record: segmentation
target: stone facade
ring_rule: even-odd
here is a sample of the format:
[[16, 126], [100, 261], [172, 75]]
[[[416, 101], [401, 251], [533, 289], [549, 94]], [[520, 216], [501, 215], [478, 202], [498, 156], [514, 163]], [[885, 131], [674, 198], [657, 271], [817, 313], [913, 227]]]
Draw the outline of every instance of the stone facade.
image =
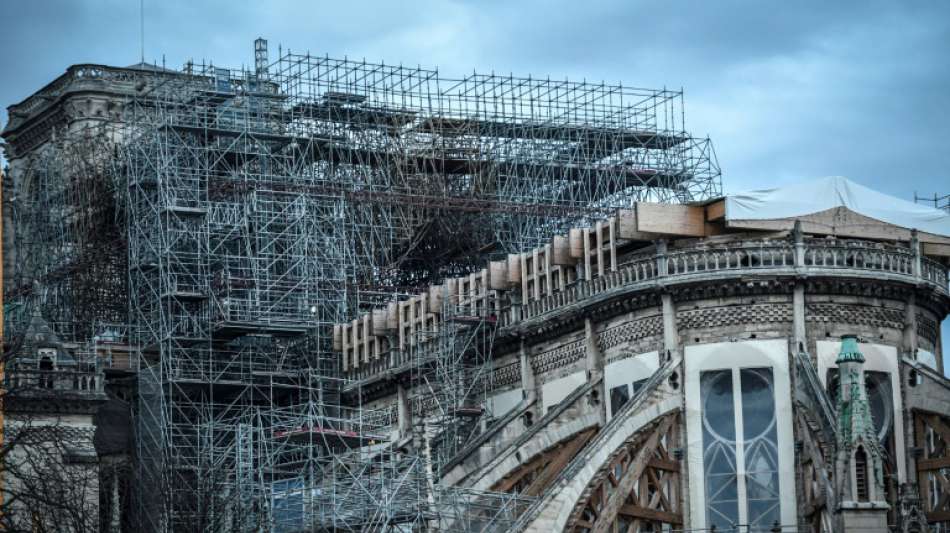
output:
[[[756, 247], [788, 252], [789, 260], [754, 258], [718, 267], [663, 269], [662, 254], [645, 256], [658, 264], [656, 278], [623, 272], [640, 261], [635, 253], [603, 276], [564, 289], [567, 293], [525, 301], [500, 318], [493, 353], [496, 390], [521, 390], [523, 401], [488, 427], [475, 444], [446, 468], [444, 482], [484, 489], [526, 485], [513, 480], [545, 478], [544, 469], [530, 474], [523, 470], [593, 427], [596, 436], [570, 459], [568, 468], [554, 476], [521, 522], [526, 530], [585, 530], [590, 527], [580, 510], [597, 492], [598, 468], [605, 468], [620, 439], [637, 438], [665, 413], [686, 411], [675, 423], [683, 441], [669, 449], [700, 448], [708, 437], [687, 428], [691, 397], [702, 398], [699, 374], [687, 374], [700, 356], [696, 348], [715, 346], [779, 346], [774, 364], [749, 355], [751, 368], [765, 367], [771, 379], [786, 381], [788, 397], [773, 397], [776, 419], [789, 430], [777, 432], [777, 445], [795, 450], [775, 473], [773, 489], [782, 486], [784, 502], [797, 501], [773, 515], [778, 526], [815, 531], [883, 531], [895, 526], [916, 531], [944, 521], [935, 501], [926, 502], [912, 495], [922, 481], [913, 463], [918, 443], [912, 427], [923, 412], [950, 417], [946, 380], [939, 376], [943, 365], [938, 325], [950, 308], [945, 266], [929, 265], [943, 273], [922, 279], [912, 266], [894, 268], [886, 261], [860, 263], [848, 258], [848, 249], [874, 249], [886, 256], [889, 247], [869, 241], [801, 238], [802, 258], [841, 254], [841, 262], [794, 259], [795, 236], [763, 239]], [[844, 453], [834, 396], [840, 398], [837, 366], [819, 357], [827, 345], [850, 333], [869, 356], [865, 413], [873, 422], [868, 434], [891, 461], [878, 467], [871, 482], [878, 500], [865, 503], [841, 488], [853, 482], [836, 453]], [[711, 498], [710, 489], [689, 492], [690, 480], [713, 476], [702, 456], [682, 456], [675, 469], [682, 485], [669, 510], [630, 508], [625, 523], [702, 527], [717, 522], [691, 503], [690, 497]], [[611, 397], [603, 382], [604, 368], [623, 360], [644, 358], [651, 352], [660, 354], [655, 383], [635, 385], [633, 398]], [[548, 385], [564, 381], [577, 374], [587, 379], [556, 408], [539, 409]], [[739, 469], [740, 492], [768, 476], [751, 477], [752, 462]], [[751, 254], [748, 239], [719, 240], [719, 246]], [[680, 255], [699, 254], [699, 261], [709, 261], [701, 243], [676, 247]], [[745, 458], [767, 464], [771, 456], [746, 448]], [[380, 406], [396, 400], [384, 385], [377, 388]], [[761, 508], [747, 507], [736, 516], [752, 521]], [[918, 348], [933, 354], [936, 362], [916, 362]], [[899, 510], [917, 501], [920, 508], [907, 516]], [[703, 368], [729, 368], [729, 357]], [[747, 379], [742, 364], [736, 362], [735, 379]], [[914, 254], [913, 248], [894, 249], [894, 255]], [[864, 387], [864, 372], [853, 384]], [[425, 409], [418, 409], [413, 416], [425, 418]]]

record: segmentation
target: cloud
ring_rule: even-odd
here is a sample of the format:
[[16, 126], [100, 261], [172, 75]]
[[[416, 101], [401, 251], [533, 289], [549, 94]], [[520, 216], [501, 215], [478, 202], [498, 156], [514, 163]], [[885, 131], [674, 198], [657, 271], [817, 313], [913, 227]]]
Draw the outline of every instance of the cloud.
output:
[[[723, 171], [725, 189], [733, 191], [824, 175], [845, 175], [891, 194], [911, 199], [914, 193], [948, 193], [950, 127], [944, 116], [950, 106], [950, 69], [946, 69], [946, 52], [950, 44], [950, 4], [937, 2], [798, 2], [781, 4], [741, 1], [706, 2], [558, 1], [506, 1], [318, 2], [278, 0], [263, 2], [144, 0], [146, 58], [178, 67], [189, 59], [236, 67], [253, 64], [252, 40], [260, 35], [270, 40], [272, 60], [281, 49], [437, 68], [444, 74], [458, 76], [477, 71], [616, 82], [637, 86], [685, 88], [688, 129], [713, 138]], [[23, 99], [75, 63], [92, 62], [125, 65], [139, 61], [139, 3], [126, 0], [38, 1], [0, 3], [4, 31], [0, 33], [1, 103], [6, 106]]]

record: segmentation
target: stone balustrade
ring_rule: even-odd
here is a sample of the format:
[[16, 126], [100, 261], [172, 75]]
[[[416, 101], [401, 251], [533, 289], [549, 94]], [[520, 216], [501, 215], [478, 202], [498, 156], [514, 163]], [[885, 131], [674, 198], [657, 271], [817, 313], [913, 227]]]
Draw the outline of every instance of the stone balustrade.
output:
[[[523, 305], [520, 311], [511, 310], [502, 317], [503, 326], [513, 324], [515, 315], [521, 320], [539, 316], [618, 287], [625, 287], [635, 291], [638, 285], [647, 288], [661, 283], [670, 284], [680, 281], [693, 281], [697, 278], [763, 273], [779, 275], [849, 275], [878, 277], [882, 274], [890, 278], [913, 284], [928, 283], [938, 292], [948, 294], [948, 268], [935, 261], [918, 255], [911, 249], [873, 242], [831, 239], [807, 239], [798, 244], [785, 240], [742, 241], [715, 246], [703, 244], [690, 248], [634, 258], [622, 264], [614, 271], [589, 281], [579, 281], [557, 294]], [[920, 259], [919, 272], [915, 272], [915, 262]], [[796, 261], [797, 252], [802, 256]]]
[[102, 373], [94, 370], [41, 370], [17, 368], [8, 370], [5, 376], [5, 387], [8, 394], [23, 396], [43, 396], [52, 392], [68, 392], [72, 394], [95, 395], [104, 393], [104, 383]]
[[[720, 243], [703, 241], [687, 246], [667, 250], [663, 244], [656, 251], [629, 256], [604, 274], [588, 279], [578, 279], [545, 296], [527, 299], [500, 309], [496, 323], [503, 335], [505, 328], [580, 305], [600, 295], [616, 295], [678, 284], [757, 275], [800, 277], [825, 276], [891, 280], [919, 286], [923, 284], [942, 294], [948, 294], [948, 267], [923, 256], [913, 248], [869, 241], [826, 238], [734, 240]], [[410, 356], [397, 349], [393, 349], [347, 373], [349, 379], [364, 380], [388, 371], [407, 368], [411, 363]]]

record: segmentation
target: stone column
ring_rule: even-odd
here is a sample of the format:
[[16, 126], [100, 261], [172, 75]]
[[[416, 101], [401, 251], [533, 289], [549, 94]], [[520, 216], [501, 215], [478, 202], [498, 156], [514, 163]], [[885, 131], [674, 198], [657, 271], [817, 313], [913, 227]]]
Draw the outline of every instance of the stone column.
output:
[[665, 354], [672, 354], [677, 352], [679, 348], [679, 342], [676, 319], [676, 314], [675, 305], [672, 299], [672, 295], [664, 292], [661, 296], [663, 319], [663, 330], [664, 350]]
[[920, 278], [922, 275], [922, 258], [920, 242], [918, 237], [918, 233], [916, 229], [912, 229], [911, 232], [910, 246], [913, 259], [913, 274], [915, 278]]
[[[519, 352], [521, 376], [521, 383], [523, 391], [523, 398], [526, 403], [530, 403], [536, 401], [537, 397], [537, 393], [534, 369], [531, 363], [531, 359], [526, 348], [524, 338], [520, 342]], [[539, 417], [539, 405], [534, 405], [526, 411], [522, 421], [526, 428], [532, 426]]]
[[524, 340], [522, 338], [520, 345], [519, 354], [520, 360], [521, 382], [524, 399], [529, 402], [535, 400], [537, 396], [534, 371], [532, 366], [531, 361], [526, 349]]
[[598, 344], [598, 340], [593, 321], [588, 318], [585, 322], [586, 360], [588, 379], [592, 382], [596, 381], [598, 382], [593, 388], [591, 394], [591, 398], [594, 408], [597, 409], [602, 427], [606, 422], [606, 390], [603, 378], [604, 372], [604, 359]]
[[805, 247], [803, 234], [800, 221], [796, 219], [793, 230], [794, 252], [794, 266], [798, 275], [793, 288], [793, 329], [794, 351], [799, 352], [807, 351], [806, 309], [805, 304], [804, 287]]
[[406, 439], [411, 433], [412, 418], [411, 409], [408, 397], [408, 393], [404, 385], [400, 383], [397, 386], [397, 403], [398, 427], [400, 439]]
[[800, 280], [796, 280], [793, 290], [793, 322], [795, 350], [799, 352], [807, 351], [806, 309], [805, 308], [804, 283]]
[[902, 334], [902, 345], [901, 347], [902, 355], [907, 355], [916, 360], [918, 346], [917, 327], [917, 316], [916, 295], [911, 293], [905, 304], [905, 309]]

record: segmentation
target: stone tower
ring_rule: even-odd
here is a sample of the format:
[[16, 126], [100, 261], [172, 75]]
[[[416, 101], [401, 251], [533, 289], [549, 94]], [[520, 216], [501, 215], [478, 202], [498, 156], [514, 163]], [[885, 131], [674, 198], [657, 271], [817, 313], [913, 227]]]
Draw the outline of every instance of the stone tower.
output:
[[858, 347], [856, 335], [843, 335], [841, 349], [836, 361], [839, 370], [840, 384], [837, 407], [838, 423], [836, 466], [836, 476], [839, 507], [839, 531], [887, 532], [887, 511], [889, 507], [885, 500], [882, 451], [877, 438], [866, 391], [864, 371], [865, 359]]

